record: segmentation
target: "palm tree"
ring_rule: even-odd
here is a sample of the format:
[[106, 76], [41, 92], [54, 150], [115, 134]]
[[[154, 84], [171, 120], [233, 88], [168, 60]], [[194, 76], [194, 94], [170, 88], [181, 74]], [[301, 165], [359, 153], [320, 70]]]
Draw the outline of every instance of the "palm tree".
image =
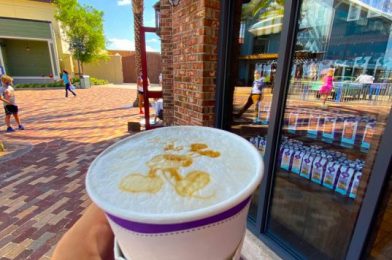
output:
[[141, 70], [141, 51], [140, 40], [141, 28], [143, 25], [143, 0], [132, 0], [132, 6], [134, 18], [134, 29], [135, 47], [136, 71], [137, 76]]
[[247, 4], [243, 6], [242, 15], [242, 19], [245, 20], [251, 18], [256, 18], [261, 15], [262, 16], [258, 18], [262, 18], [268, 16], [271, 11], [271, 9], [274, 11], [279, 10], [279, 14], [283, 14], [283, 9], [285, 0], [252, 0]]
[[[143, 25], [143, 0], [132, 0], [132, 7], [134, 19], [134, 32], [135, 48], [135, 52], [136, 74], [136, 78], [137, 78], [142, 68], [141, 63], [141, 49], [140, 42], [141, 28]], [[136, 97], [136, 99], [133, 104], [134, 107], [139, 105], [138, 104], [138, 97]]]

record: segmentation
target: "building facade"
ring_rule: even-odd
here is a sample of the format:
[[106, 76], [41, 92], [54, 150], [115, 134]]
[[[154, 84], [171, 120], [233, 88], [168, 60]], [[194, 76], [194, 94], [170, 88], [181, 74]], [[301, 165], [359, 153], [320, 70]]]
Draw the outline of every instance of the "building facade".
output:
[[[197, 1], [183, 0], [173, 7], [173, 1], [162, 0], [160, 4], [160, 32], [162, 47], [164, 117], [167, 125], [203, 125], [221, 128], [235, 133], [247, 139], [258, 148], [265, 164], [265, 178], [253, 197], [249, 214], [248, 228], [276, 252], [286, 259], [357, 259], [364, 258], [387, 259], [392, 253], [392, 238], [389, 226], [392, 220], [391, 178], [392, 106], [392, 6], [390, 1], [351, 0], [295, 1], [272, 0], [222, 1]], [[263, 78], [262, 90], [256, 91], [252, 87], [255, 74]], [[251, 93], [257, 96], [257, 100], [249, 97]]]
[[14, 77], [16, 82], [49, 82], [54, 79], [58, 79], [60, 74], [60, 68], [65, 68], [73, 72], [73, 67], [72, 58], [69, 52], [69, 47], [63, 37], [63, 33], [58, 23], [54, 18], [55, 10], [55, 5], [49, 1], [16, 0], [14, 1], [0, 0], [0, 65], [4, 68], [6, 73]]

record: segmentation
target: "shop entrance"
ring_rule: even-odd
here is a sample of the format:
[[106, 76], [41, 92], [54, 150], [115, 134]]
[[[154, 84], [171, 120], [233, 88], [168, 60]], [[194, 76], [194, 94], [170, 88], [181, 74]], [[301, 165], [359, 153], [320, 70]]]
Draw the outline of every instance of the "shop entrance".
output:
[[49, 47], [47, 41], [34, 41], [30, 40], [8, 39], [0, 39], [1, 45], [1, 54], [6, 72], [14, 77], [47, 77], [54, 74], [51, 61]]
[[[223, 30], [222, 35], [228, 36], [222, 41], [221, 69], [218, 78], [227, 79], [217, 86], [221, 91], [223, 115], [233, 115], [229, 118], [218, 115], [218, 126], [238, 134], [249, 140], [259, 151], [266, 165], [266, 176], [262, 184], [253, 196], [249, 217], [249, 226], [262, 240], [281, 248], [281, 256], [288, 253], [296, 258], [307, 259], [359, 259], [365, 247], [366, 233], [362, 229], [370, 227], [375, 204], [384, 184], [381, 176], [385, 177], [390, 169], [391, 155], [392, 56], [389, 43], [392, 38], [392, 11], [377, 4], [367, 4], [363, 1], [269, 1], [251, 0], [238, 5], [226, 4], [227, 12], [241, 8], [242, 14], [232, 13], [222, 26], [241, 29], [232, 33]], [[245, 75], [252, 79], [246, 92], [236, 84]], [[239, 35], [241, 40], [235, 41], [226, 51], [224, 41], [230, 41]], [[268, 49], [257, 43], [260, 36], [268, 41]], [[271, 64], [275, 54], [277, 61], [274, 76]], [[269, 91], [268, 84], [274, 85], [273, 91]], [[284, 19], [276, 18], [284, 15]], [[228, 80], [234, 77], [238, 80]]]

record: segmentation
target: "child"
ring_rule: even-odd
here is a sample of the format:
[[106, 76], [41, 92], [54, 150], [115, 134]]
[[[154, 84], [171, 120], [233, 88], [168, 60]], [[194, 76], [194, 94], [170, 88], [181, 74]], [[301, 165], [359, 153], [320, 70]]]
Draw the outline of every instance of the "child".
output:
[[331, 92], [333, 88], [333, 82], [334, 68], [332, 67], [330, 68], [329, 68], [327, 73], [326, 74], [323, 79], [323, 84], [319, 92], [322, 98], [323, 103], [322, 107], [325, 108], [327, 108], [326, 103], [326, 101]]
[[14, 89], [12, 86], [13, 79], [7, 75], [3, 75], [2, 77], [1, 75], [1, 82], [3, 86], [0, 89], [0, 100], [3, 101], [5, 113], [5, 121], [7, 128], [6, 132], [11, 132], [15, 131], [11, 126], [10, 121], [11, 115], [13, 115], [18, 125], [19, 130], [24, 130], [24, 128], [20, 121], [18, 114], [18, 107], [16, 104], [15, 98]]
[[161, 98], [157, 99], [156, 98], [154, 104], [153, 102], [153, 107], [155, 111], [155, 114], [154, 123], [157, 123], [157, 119], [162, 120], [163, 120], [163, 99]]

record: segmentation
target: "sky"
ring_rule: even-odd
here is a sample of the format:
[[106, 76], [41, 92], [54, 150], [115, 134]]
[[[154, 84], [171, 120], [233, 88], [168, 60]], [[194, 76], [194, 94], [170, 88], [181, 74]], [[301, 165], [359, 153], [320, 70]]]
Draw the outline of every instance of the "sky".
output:
[[[104, 30], [107, 41], [107, 50], [134, 50], [134, 28], [131, 1], [133, 0], [78, 0], [80, 4], [93, 6], [94, 8], [104, 12]], [[155, 27], [155, 12], [153, 6], [158, 0], [144, 0], [144, 26]], [[146, 47], [147, 51], [160, 52], [160, 39], [155, 33], [146, 33]]]

